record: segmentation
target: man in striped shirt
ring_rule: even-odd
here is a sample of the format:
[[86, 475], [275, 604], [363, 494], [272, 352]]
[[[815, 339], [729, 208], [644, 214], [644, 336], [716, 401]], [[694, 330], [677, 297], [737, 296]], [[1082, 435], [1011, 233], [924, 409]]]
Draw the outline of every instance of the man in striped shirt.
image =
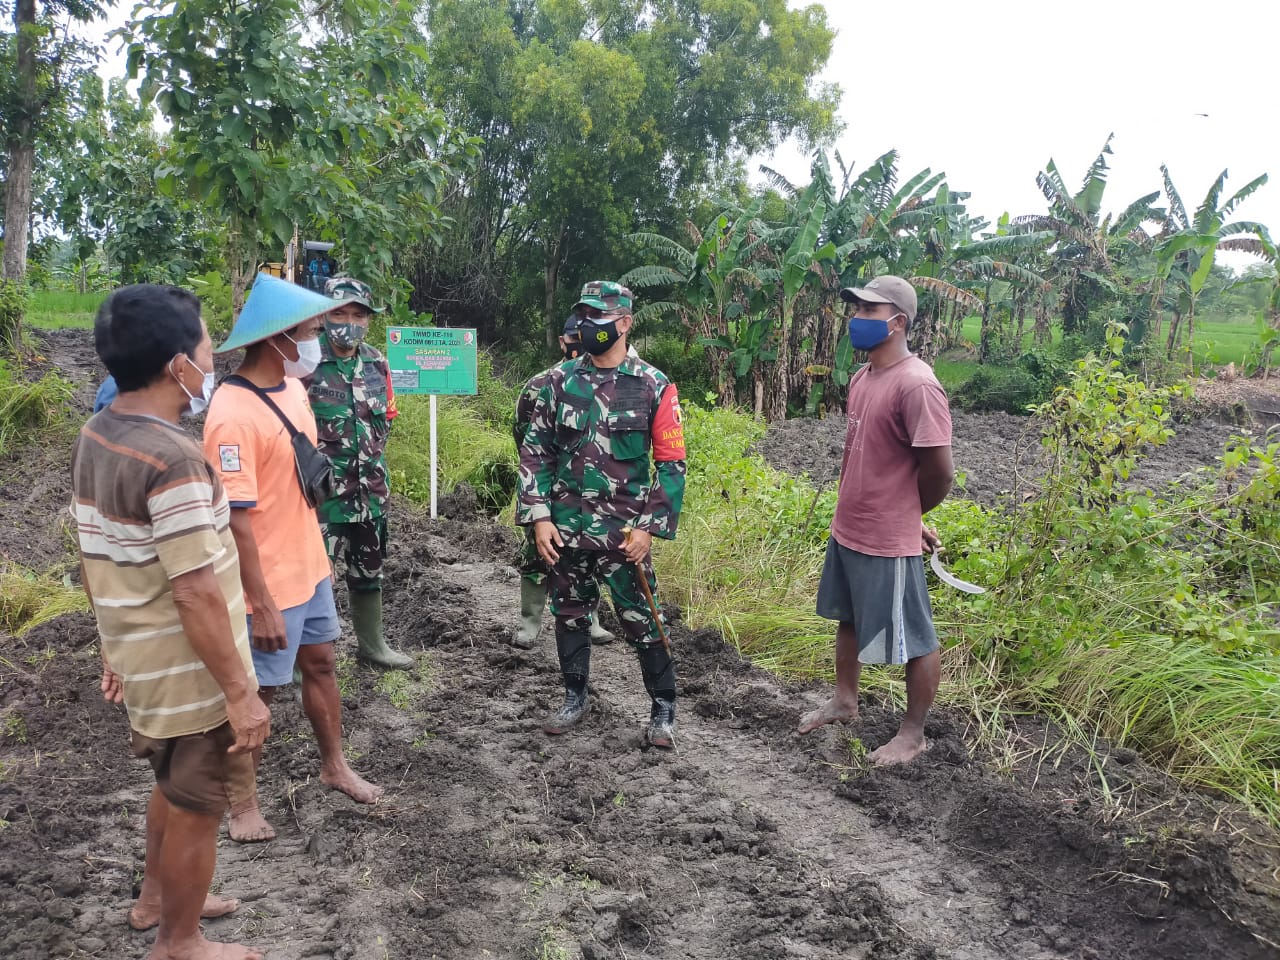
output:
[[237, 550], [230, 528], [230, 510], [218, 476], [204, 458], [200, 445], [177, 425], [182, 413], [202, 410], [212, 389], [212, 345], [193, 294], [170, 286], [138, 285], [120, 288], [103, 303], [95, 323], [95, 348], [120, 389], [117, 398], [82, 427], [72, 456], [73, 514], [77, 523], [83, 582], [97, 616], [103, 659], [102, 691], [107, 700], [126, 704], [135, 755], [150, 760], [158, 780], [148, 806], [144, 888], [129, 918], [134, 928], [160, 927], [149, 960], [260, 960], [261, 954], [244, 946], [213, 943], [202, 937], [200, 917], [227, 914], [238, 904], [207, 896], [214, 869], [217, 831], [231, 793], [252, 789], [252, 754], [269, 732], [270, 712], [259, 698], [249, 650]]

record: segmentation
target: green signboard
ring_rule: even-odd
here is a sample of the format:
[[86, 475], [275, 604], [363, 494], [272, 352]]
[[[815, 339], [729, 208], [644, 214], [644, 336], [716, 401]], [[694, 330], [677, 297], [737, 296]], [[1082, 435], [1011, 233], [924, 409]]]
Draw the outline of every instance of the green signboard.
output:
[[387, 354], [394, 392], [401, 394], [477, 395], [477, 347], [475, 330], [454, 328], [388, 327], [387, 332]]

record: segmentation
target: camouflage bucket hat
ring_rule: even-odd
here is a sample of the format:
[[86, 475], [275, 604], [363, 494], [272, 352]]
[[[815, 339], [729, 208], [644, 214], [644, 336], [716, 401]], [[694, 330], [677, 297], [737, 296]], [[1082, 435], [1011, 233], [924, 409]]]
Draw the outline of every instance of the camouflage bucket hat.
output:
[[620, 311], [631, 312], [633, 303], [633, 295], [630, 289], [615, 282], [607, 281], [592, 281], [585, 284], [582, 288], [579, 301], [573, 306], [575, 311], [582, 306], [591, 307], [609, 313]]
[[352, 277], [335, 277], [328, 280], [325, 286], [325, 295], [335, 302], [335, 306], [344, 303], [357, 303], [376, 313], [382, 313], [384, 308], [374, 307], [372, 290], [367, 284]]

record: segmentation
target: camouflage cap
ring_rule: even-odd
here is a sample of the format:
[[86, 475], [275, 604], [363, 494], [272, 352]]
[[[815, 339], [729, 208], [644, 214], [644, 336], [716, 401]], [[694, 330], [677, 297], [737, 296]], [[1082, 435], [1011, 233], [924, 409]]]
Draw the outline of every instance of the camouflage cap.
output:
[[357, 303], [376, 313], [382, 313], [384, 308], [374, 307], [372, 289], [365, 283], [352, 277], [340, 276], [329, 279], [325, 285], [325, 295], [338, 303]]
[[582, 288], [579, 301], [574, 305], [574, 310], [581, 306], [591, 307], [609, 313], [624, 311], [629, 314], [633, 304], [633, 295], [631, 289], [611, 281], [592, 281], [585, 284]]

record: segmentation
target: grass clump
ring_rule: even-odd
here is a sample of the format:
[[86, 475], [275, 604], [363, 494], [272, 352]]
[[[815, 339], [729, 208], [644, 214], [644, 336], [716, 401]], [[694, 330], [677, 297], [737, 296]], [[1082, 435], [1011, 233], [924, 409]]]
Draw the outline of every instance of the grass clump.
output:
[[0, 359], [0, 455], [38, 436], [49, 441], [51, 432], [69, 433], [69, 411], [74, 389], [69, 382], [54, 372], [47, 373], [38, 380], [32, 381], [21, 375], [9, 361]]
[[0, 628], [16, 637], [42, 624], [68, 613], [87, 612], [90, 607], [83, 591], [70, 583], [68, 579], [49, 573], [41, 574], [12, 562], [0, 560]]
[[26, 321], [30, 327], [42, 329], [92, 329], [94, 320], [99, 307], [107, 295], [103, 292], [80, 293], [75, 291], [38, 289], [32, 292]]

